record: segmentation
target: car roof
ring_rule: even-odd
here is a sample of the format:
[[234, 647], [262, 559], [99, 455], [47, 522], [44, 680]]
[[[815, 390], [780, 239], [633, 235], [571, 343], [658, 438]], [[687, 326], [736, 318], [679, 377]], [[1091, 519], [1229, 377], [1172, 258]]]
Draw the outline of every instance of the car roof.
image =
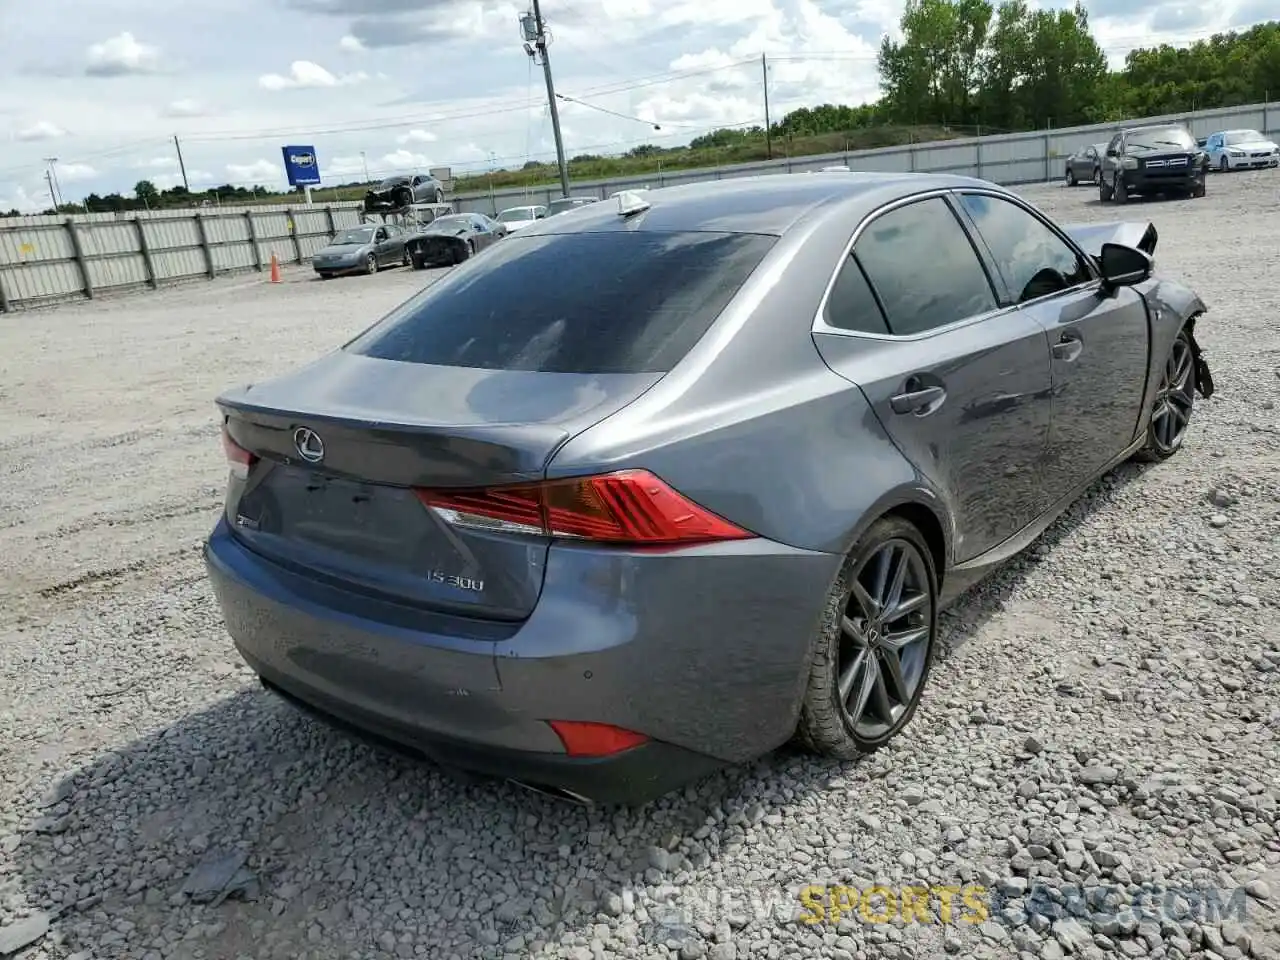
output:
[[661, 232], [712, 231], [782, 235], [802, 218], [825, 207], [845, 209], [850, 206], [865, 208], [867, 213], [891, 201], [930, 190], [970, 187], [1003, 190], [988, 181], [953, 175], [919, 173], [857, 172], [817, 173], [808, 176], [773, 174], [687, 184], [636, 192], [650, 206], [642, 213], [629, 217], [620, 216], [616, 201], [585, 205], [572, 219], [545, 219], [521, 231], [524, 236], [630, 230]]

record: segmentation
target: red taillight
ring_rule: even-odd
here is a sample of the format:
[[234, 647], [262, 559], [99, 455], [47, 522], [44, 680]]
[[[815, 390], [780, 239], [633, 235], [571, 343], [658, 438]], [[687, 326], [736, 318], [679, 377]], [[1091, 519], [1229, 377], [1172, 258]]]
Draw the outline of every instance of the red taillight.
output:
[[237, 444], [232, 438], [224, 425], [222, 432], [222, 443], [232, 476], [241, 480], [247, 479], [251, 467], [256, 462], [257, 457]]
[[581, 721], [565, 721], [553, 720], [548, 723], [560, 739], [569, 755], [575, 757], [601, 757], [615, 754], [647, 742], [649, 738], [642, 734], [607, 724]]
[[544, 483], [466, 490], [416, 490], [421, 501], [458, 526], [529, 533], [610, 543], [661, 546], [751, 538], [755, 535], [734, 525], [689, 500], [645, 470], [628, 470], [606, 475], [550, 481]]

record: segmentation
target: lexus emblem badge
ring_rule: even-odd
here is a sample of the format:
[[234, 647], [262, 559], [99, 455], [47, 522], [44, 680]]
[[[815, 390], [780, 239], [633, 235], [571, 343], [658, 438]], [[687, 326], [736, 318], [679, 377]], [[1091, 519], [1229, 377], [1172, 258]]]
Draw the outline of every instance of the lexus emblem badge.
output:
[[293, 438], [295, 447], [300, 457], [308, 463], [318, 463], [323, 460], [325, 453], [324, 443], [319, 435], [313, 430], [307, 427], [299, 427], [294, 431]]

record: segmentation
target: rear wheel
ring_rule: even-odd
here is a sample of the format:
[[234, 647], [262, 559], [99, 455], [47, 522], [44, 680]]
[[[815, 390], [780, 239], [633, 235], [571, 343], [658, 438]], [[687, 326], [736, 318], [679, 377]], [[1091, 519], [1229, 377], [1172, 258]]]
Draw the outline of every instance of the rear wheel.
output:
[[1184, 329], [1178, 333], [1162, 372], [1147, 430], [1146, 443], [1137, 455], [1138, 459], [1150, 462], [1166, 460], [1180, 449], [1194, 409], [1194, 400], [1197, 384], [1195, 359], [1188, 332]]
[[849, 759], [878, 749], [908, 724], [919, 702], [931, 668], [936, 630], [937, 576], [931, 551], [916, 527], [901, 518], [888, 517], [874, 523], [847, 558], [831, 590], [809, 670], [808, 684], [797, 729], [797, 739], [811, 750], [830, 757]]

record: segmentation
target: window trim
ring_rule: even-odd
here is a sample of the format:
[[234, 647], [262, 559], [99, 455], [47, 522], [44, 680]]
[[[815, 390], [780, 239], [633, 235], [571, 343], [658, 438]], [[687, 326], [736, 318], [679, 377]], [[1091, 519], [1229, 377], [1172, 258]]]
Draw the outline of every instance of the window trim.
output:
[[[970, 194], [987, 196], [1011, 202], [1044, 226], [1078, 256], [1085, 265], [1090, 278], [1066, 288], [1019, 303], [1009, 303], [1005, 305], [1017, 308], [1030, 307], [1058, 297], [1083, 291], [1088, 288], [1101, 286], [1101, 276], [1092, 258], [1067, 234], [1024, 201], [1009, 194], [983, 187], [961, 187], [952, 191], [957, 199], [955, 204], [961, 213], [967, 227], [973, 231], [975, 241], [980, 241], [989, 254], [992, 265], [999, 271], [998, 260], [987, 244], [986, 240], [962, 202], [961, 197]], [[1015, 293], [1007, 287], [1001, 272], [1001, 288], [1005, 290], [1005, 296], [1011, 299]]]
[[[836, 281], [845, 263], [854, 253], [854, 247], [868, 226], [885, 215], [913, 203], [940, 197], [955, 217], [955, 204], [951, 197], [955, 188], [936, 188], [896, 199], [876, 208], [858, 223], [831, 272], [819, 302], [811, 330], [812, 334], [825, 334], [886, 342], [914, 342], [974, 324], [995, 316], [1012, 312], [1018, 308], [999, 304], [1003, 278], [998, 280], [990, 275], [987, 261], [964, 220], [957, 216], [957, 223], [968, 241], [997, 302], [997, 308], [912, 334], [881, 334], [843, 329], [826, 323], [825, 316], [828, 303]], [[880, 295], [869, 275], [867, 278], [877, 302], [881, 302]]]

